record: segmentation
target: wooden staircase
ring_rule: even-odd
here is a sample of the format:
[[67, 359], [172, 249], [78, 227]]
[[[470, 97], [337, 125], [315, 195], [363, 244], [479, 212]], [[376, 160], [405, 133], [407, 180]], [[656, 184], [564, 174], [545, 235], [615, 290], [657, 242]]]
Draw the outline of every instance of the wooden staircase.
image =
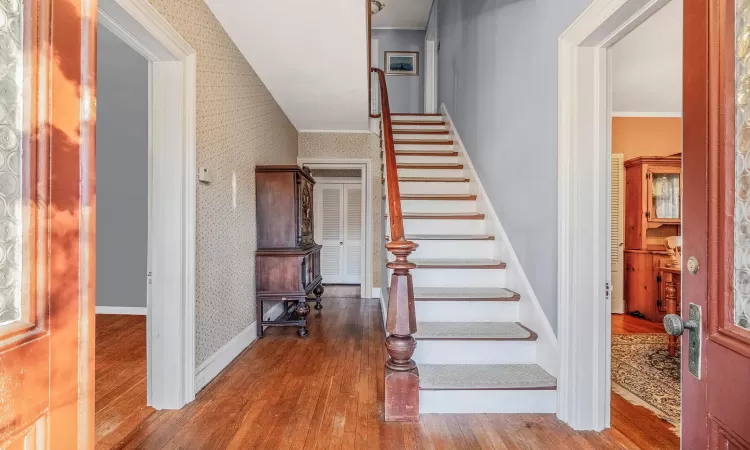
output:
[[[413, 311], [398, 288], [394, 290], [393, 280], [401, 281], [392, 264], [399, 262], [391, 255], [389, 264], [391, 279], [388, 325], [392, 323], [391, 313], [399, 316], [396, 320], [414, 321], [416, 330], [410, 333], [417, 343], [411, 357], [416, 364], [419, 390], [418, 413], [548, 413], [557, 411], [556, 379], [537, 365], [536, 332], [519, 322], [520, 295], [506, 288], [506, 263], [498, 259], [498, 245], [479, 203], [472, 173], [458, 151], [441, 115], [395, 115], [388, 115], [392, 121], [395, 168], [390, 167], [386, 148], [388, 205], [398, 204], [397, 217], [391, 209], [387, 214], [391, 223], [402, 222], [403, 232], [396, 240], [418, 244], [408, 255], [413, 301]], [[389, 401], [388, 383], [386, 383], [386, 409]]]

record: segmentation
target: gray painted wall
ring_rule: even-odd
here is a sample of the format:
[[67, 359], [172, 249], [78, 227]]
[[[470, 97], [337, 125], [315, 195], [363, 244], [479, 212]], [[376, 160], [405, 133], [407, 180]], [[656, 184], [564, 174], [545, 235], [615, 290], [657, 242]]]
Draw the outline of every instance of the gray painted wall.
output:
[[97, 242], [96, 269], [97, 273], [96, 304], [100, 306], [146, 307], [147, 238], [148, 216], [148, 63], [145, 59], [104, 27], [100, 27], [98, 34], [97, 69], [97, 129], [96, 138], [97, 160]]
[[589, 4], [589, 0], [436, 0], [438, 4], [438, 30], [440, 42], [438, 79], [439, 101], [447, 106], [481, 180], [541, 305], [556, 333], [557, 325], [557, 38]]
[[393, 113], [422, 113], [424, 108], [424, 81], [423, 76], [425, 31], [413, 30], [372, 30], [372, 39], [378, 39], [378, 67], [385, 69], [384, 52], [389, 51], [419, 51], [420, 76], [385, 76], [388, 89], [390, 108]]

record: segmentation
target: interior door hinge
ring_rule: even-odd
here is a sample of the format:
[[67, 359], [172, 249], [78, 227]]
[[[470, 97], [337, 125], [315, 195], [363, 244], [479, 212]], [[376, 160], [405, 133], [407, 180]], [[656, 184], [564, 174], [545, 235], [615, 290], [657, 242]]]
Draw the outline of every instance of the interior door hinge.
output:
[[611, 286], [608, 281], [605, 284], [605, 298], [608, 299], [610, 298], [611, 288]]

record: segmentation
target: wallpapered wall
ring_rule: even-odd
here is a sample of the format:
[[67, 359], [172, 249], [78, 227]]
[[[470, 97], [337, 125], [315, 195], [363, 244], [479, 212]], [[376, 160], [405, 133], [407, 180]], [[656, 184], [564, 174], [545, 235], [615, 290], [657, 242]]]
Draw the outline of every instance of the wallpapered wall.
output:
[[296, 164], [298, 139], [296, 130], [248, 63], [202, 0], [150, 0], [153, 5], [197, 52], [197, 164], [211, 169], [214, 181], [209, 185], [199, 185], [197, 189], [196, 326], [196, 363], [198, 367], [224, 345], [255, 321], [255, 277], [254, 254], [256, 246], [255, 197], [254, 168], [261, 164]]
[[370, 158], [372, 162], [372, 179], [373, 191], [372, 196], [373, 212], [372, 217], [373, 225], [373, 286], [378, 288], [381, 284], [381, 261], [383, 248], [382, 227], [383, 214], [382, 209], [382, 182], [380, 149], [378, 136], [372, 133], [304, 133], [299, 133], [299, 158], [313, 157], [346, 158]]

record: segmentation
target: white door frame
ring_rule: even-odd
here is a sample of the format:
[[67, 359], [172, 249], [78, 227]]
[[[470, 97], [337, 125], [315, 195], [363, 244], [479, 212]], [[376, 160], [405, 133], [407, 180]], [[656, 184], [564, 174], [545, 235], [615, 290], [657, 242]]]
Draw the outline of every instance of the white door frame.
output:
[[297, 165], [308, 167], [312, 169], [357, 169], [361, 171], [362, 203], [365, 209], [364, 214], [363, 254], [362, 259], [360, 284], [361, 298], [379, 298], [379, 288], [376, 296], [373, 287], [373, 221], [372, 212], [373, 208], [372, 199], [373, 188], [372, 183], [372, 160], [365, 158], [336, 158], [300, 157]]
[[151, 176], [149, 187], [149, 269], [152, 273], [147, 312], [147, 403], [157, 409], [178, 409], [195, 398], [195, 300], [196, 154], [195, 137], [196, 97], [196, 52], [162, 16], [146, 0], [99, 0], [99, 22], [146, 58], [149, 62], [149, 148]]
[[607, 59], [607, 49], [664, 6], [669, 0], [595, 0], [559, 38], [558, 167], [558, 335], [560, 354], [558, 385], [558, 417], [576, 430], [600, 430], [610, 426], [610, 409], [611, 303], [605, 300], [605, 281], [610, 270], [609, 249], [609, 190], [610, 154], [609, 77]]

